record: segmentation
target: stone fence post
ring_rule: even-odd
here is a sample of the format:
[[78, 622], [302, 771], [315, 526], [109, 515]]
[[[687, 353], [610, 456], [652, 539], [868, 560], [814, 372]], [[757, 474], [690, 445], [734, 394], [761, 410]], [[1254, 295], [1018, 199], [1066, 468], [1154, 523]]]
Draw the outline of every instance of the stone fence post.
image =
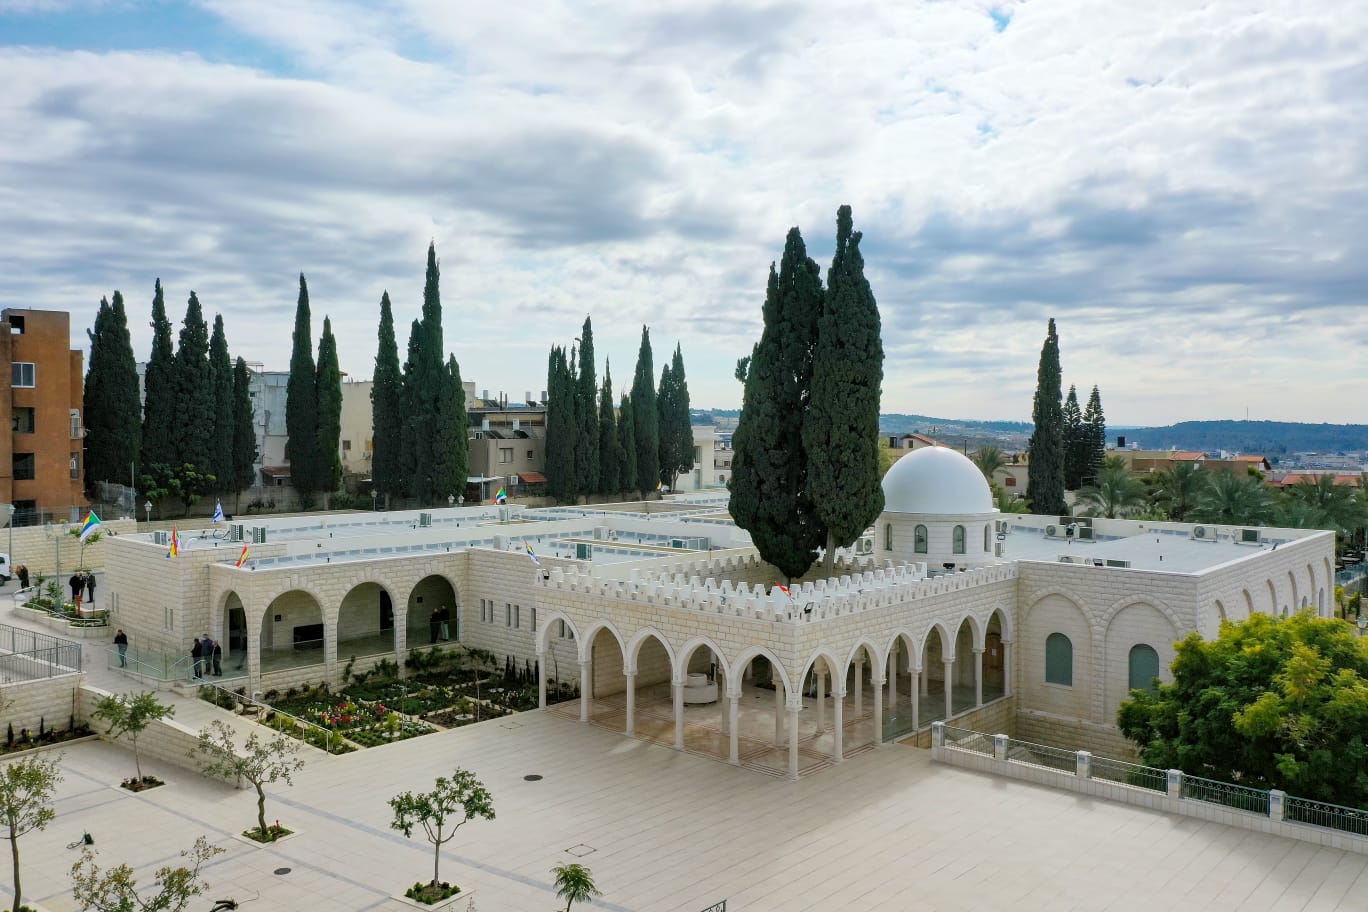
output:
[[1091, 762], [1092, 756], [1089, 751], [1081, 750], [1076, 752], [1076, 761], [1075, 774], [1078, 779], [1087, 779], [1091, 778]]
[[1005, 734], [994, 734], [994, 760], [1000, 762], [1006, 762], [1008, 758], [1007, 754], [1009, 737]]
[[1184, 773], [1180, 770], [1170, 768], [1167, 772], [1167, 794], [1170, 799], [1176, 801], [1182, 798], [1182, 785]]
[[937, 721], [932, 723], [932, 736], [931, 743], [933, 759], [939, 759], [945, 743], [944, 722]]
[[1286, 805], [1285, 803], [1286, 795], [1284, 791], [1276, 789], [1269, 790], [1269, 816], [1271, 820], [1278, 821], [1282, 821], [1286, 819]]

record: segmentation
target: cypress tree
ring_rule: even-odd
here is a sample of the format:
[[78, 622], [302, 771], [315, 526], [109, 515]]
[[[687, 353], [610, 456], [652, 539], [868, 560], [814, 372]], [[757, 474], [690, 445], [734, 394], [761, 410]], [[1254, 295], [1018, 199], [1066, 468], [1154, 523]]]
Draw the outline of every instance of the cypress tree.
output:
[[379, 339], [371, 392], [372, 408], [372, 448], [371, 473], [373, 489], [388, 497], [402, 491], [404, 403], [403, 378], [399, 362], [391, 304], [387, 291], [382, 296], [380, 307]]
[[1038, 384], [1034, 399], [1033, 416], [1034, 430], [1029, 441], [1028, 496], [1033, 514], [1064, 515], [1067, 510], [1064, 494], [1064, 432], [1061, 399], [1061, 368], [1055, 321], [1051, 318], [1048, 324], [1047, 336], [1042, 348], [1038, 370]]
[[852, 208], [846, 204], [838, 209], [836, 249], [828, 275], [827, 288], [818, 323], [817, 339], [813, 347], [810, 405], [802, 424], [802, 439], [808, 462], [807, 491], [819, 523], [826, 529], [825, 564], [827, 575], [833, 571], [836, 547], [849, 547], [880, 514], [884, 506], [879, 457], [879, 413], [884, 354], [882, 347], [880, 313], [865, 274], [863, 258], [859, 248], [862, 233], [853, 231]]
[[1064, 473], [1066, 490], [1077, 490], [1083, 486], [1084, 471], [1087, 455], [1087, 438], [1081, 410], [1078, 401], [1075, 386], [1071, 384], [1062, 410], [1064, 453]]
[[604, 379], [599, 399], [598, 420], [600, 473], [598, 483], [595, 488], [600, 494], [614, 494], [624, 489], [621, 482], [622, 464], [622, 445], [619, 438], [614, 408], [610, 363], [606, 358]]
[[546, 445], [546, 475], [548, 482], [548, 492], [561, 503], [573, 503], [576, 497], [575, 440], [578, 432], [575, 417], [575, 391], [565, 350], [558, 346], [552, 349], [548, 365], [548, 389]]
[[[408, 362], [404, 371], [406, 419], [405, 446], [413, 451], [407, 477], [409, 490], [424, 504], [430, 504], [438, 494], [457, 493], [451, 490], [454, 462], [448, 444], [454, 434], [457, 415], [444, 412], [444, 404], [452, 399], [449, 387], [450, 375], [443, 351], [442, 311], [440, 293], [440, 271], [434, 243], [430, 243], [427, 255], [427, 264], [421, 320], [414, 323], [411, 331]], [[463, 480], [459, 491], [465, 490]]]
[[213, 424], [211, 441], [211, 471], [216, 480], [215, 490], [223, 495], [235, 492], [234, 453], [234, 383], [233, 364], [230, 358], [222, 316], [216, 313], [209, 349], [210, 382], [213, 398]]
[[316, 375], [316, 429], [317, 489], [327, 495], [339, 489], [342, 478], [342, 467], [340, 457], [340, 425], [342, 402], [341, 378], [335, 339], [332, 332], [329, 318], [325, 316], [323, 331], [318, 348]]
[[436, 493], [442, 496], [461, 496], [465, 490], [469, 466], [468, 414], [465, 408], [463, 383], [458, 362], [453, 356], [449, 356], [444, 373], [444, 395], [441, 405], [441, 436], [438, 441], [440, 458], [438, 466]]
[[814, 348], [823, 295], [818, 265], [808, 257], [800, 232], [796, 227], [789, 231], [779, 270], [771, 264], [763, 313], [764, 328], [746, 372], [742, 411], [733, 438], [734, 452], [729, 507], [736, 524], [749, 532], [760, 556], [790, 578], [800, 576], [810, 567], [827, 534], [811, 505], [807, 485], [807, 456], [800, 431], [807, 410]]
[[655, 488], [660, 478], [659, 459], [659, 431], [651, 347], [648, 328], [643, 326], [642, 334], [632, 392], [636, 461], [637, 489], [643, 493]]
[[1094, 484], [1106, 457], [1106, 426], [1098, 387], [1094, 385], [1082, 418], [1086, 447], [1084, 464], [1085, 480], [1087, 484]]
[[678, 343], [671, 362], [662, 372], [661, 382], [657, 397], [660, 442], [659, 449], [661, 480], [674, 491], [678, 476], [692, 470], [694, 463], [694, 449], [690, 413], [690, 402], [681, 349]]
[[423, 338], [421, 322], [415, 319], [411, 325], [406, 358], [403, 370], [403, 397], [405, 414], [403, 426], [404, 490], [426, 504], [425, 492], [429, 486], [432, 469], [431, 450], [428, 444], [432, 434], [431, 414], [422, 411], [422, 398], [419, 394]]
[[140, 473], [151, 473], [154, 466], [171, 467], [179, 463], [172, 437], [173, 428], [180, 421], [176, 411], [175, 388], [175, 358], [172, 340], [172, 325], [166, 316], [162, 284], [157, 278], [152, 305], [151, 324], [153, 333], [151, 350], [144, 377], [144, 395]]
[[115, 290], [111, 307], [102, 298], [93, 333], [88, 332], [91, 347], [90, 364], [84, 387], [83, 414], [85, 425], [85, 476], [88, 484], [101, 481], [118, 482], [129, 479], [141, 450], [141, 409], [136, 362], [133, 354], [122, 294]]
[[620, 473], [620, 491], [639, 490], [636, 456], [635, 433], [635, 423], [631, 400], [629, 394], [623, 394], [619, 410], [618, 433], [621, 456]]
[[286, 394], [286, 437], [285, 456], [290, 465], [292, 485], [298, 493], [305, 510], [312, 506], [314, 493], [320, 489], [317, 450], [317, 413], [316, 368], [312, 348], [310, 308], [306, 279], [302, 273], [299, 280], [299, 292], [292, 340], [293, 344]]
[[591, 320], [587, 315], [581, 331], [575, 399], [577, 431], [575, 446], [575, 461], [578, 493], [588, 494], [597, 490], [600, 480], [599, 414], [596, 406], [598, 389], [595, 374], [595, 358]]
[[177, 417], [173, 431], [172, 441], [177, 455], [175, 466], [192, 465], [200, 475], [213, 474], [215, 465], [213, 446], [215, 411], [216, 404], [210, 375], [208, 330], [197, 295], [191, 291], [174, 361], [175, 413]]
[[239, 494], [242, 490], [250, 487], [256, 482], [255, 465], [257, 454], [254, 413], [251, 392], [251, 374], [243, 357], [239, 357], [235, 361], [233, 375], [233, 437], [232, 490]]

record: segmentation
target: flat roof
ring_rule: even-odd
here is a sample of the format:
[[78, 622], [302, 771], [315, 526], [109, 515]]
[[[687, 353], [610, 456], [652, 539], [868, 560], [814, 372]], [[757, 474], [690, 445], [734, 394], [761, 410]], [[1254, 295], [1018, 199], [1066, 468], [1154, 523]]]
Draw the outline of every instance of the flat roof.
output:
[[1130, 568], [1180, 573], [1197, 573], [1272, 549], [1272, 542], [1256, 545], [1237, 544], [1229, 540], [1195, 540], [1187, 532], [1179, 533], [1165, 530], [1147, 531], [1124, 537], [1103, 537], [1093, 541], [1047, 537], [1043, 530], [1025, 526], [1012, 526], [1004, 542], [1004, 559], [1055, 562], [1066, 556], [1075, 558], [1080, 563], [1093, 560], [1130, 561]]

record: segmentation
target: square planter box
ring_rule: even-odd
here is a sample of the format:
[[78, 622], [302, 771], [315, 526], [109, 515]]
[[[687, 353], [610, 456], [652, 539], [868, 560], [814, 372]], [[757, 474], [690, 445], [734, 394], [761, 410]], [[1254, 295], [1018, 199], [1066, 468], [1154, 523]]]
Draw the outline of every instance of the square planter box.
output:
[[475, 890], [462, 889], [462, 891], [454, 896], [433, 904], [424, 904], [410, 898], [403, 894], [396, 894], [390, 897], [412, 908], [422, 910], [432, 910], [432, 912], [460, 912], [475, 894]]

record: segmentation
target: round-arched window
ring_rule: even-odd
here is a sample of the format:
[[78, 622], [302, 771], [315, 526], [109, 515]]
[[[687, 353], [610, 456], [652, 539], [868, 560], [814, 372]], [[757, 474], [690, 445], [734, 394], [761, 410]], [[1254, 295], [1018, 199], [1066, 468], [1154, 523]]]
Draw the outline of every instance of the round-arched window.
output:
[[922, 554], [928, 553], [928, 533], [926, 525], [917, 525], [914, 530], [914, 549], [915, 553]]
[[1057, 632], [1047, 636], [1045, 647], [1045, 682], [1072, 687], [1073, 655], [1071, 640], [1065, 634]]
[[965, 527], [961, 525], [956, 525], [953, 530], [953, 535], [952, 550], [954, 554], [962, 554], [966, 553], [965, 533]]
[[1133, 690], [1141, 690], [1152, 691], [1159, 674], [1159, 658], [1155, 649], [1147, 644], [1137, 644], [1130, 649], [1129, 656], [1129, 688]]

